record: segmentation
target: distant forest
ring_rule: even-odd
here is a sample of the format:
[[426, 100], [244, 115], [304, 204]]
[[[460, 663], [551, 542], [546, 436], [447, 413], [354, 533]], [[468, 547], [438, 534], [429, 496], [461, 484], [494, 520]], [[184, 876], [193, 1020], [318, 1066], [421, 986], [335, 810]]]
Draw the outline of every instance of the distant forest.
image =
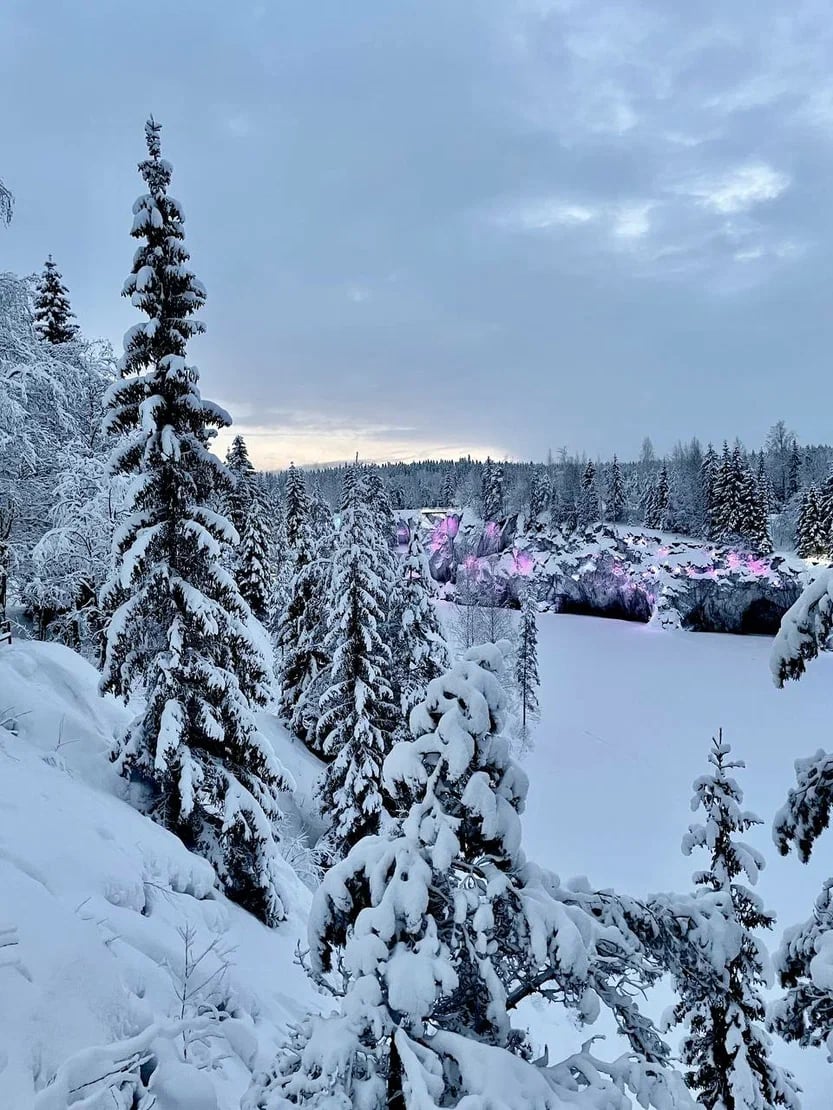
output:
[[[543, 463], [463, 459], [381, 464], [368, 468], [382, 476], [393, 508], [441, 507], [470, 508], [489, 520], [518, 513], [553, 527], [572, 529], [601, 521], [650, 527], [714, 539], [746, 536], [752, 547], [801, 548], [806, 555], [828, 554], [833, 513], [833, 447], [827, 444], [803, 445], [783, 421], [775, 423], [760, 449], [747, 449], [739, 442], [703, 446], [697, 438], [676, 445], [668, 456], [659, 456], [646, 436], [638, 459], [593, 459], [561, 450]], [[317, 487], [333, 509], [339, 505], [346, 466], [303, 469], [309, 485]], [[268, 474], [265, 481], [277, 492], [283, 491], [288, 470]]]

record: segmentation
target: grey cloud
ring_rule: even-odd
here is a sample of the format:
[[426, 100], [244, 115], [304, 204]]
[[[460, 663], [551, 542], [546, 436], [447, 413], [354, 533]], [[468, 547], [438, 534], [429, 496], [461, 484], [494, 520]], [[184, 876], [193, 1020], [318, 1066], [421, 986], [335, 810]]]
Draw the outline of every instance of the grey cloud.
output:
[[503, 5], [429, 0], [392, 6], [380, 0], [290, 5], [149, 0], [139, 21], [132, 8], [99, 0], [73, 6], [49, 0], [0, 10], [0, 93], [7, 110], [0, 175], [17, 193], [16, 221], [0, 235], [0, 266], [36, 270], [50, 250], [60, 262], [84, 327], [118, 340], [134, 314], [118, 295], [133, 252], [128, 230], [145, 115], [152, 110], [164, 123], [163, 142], [175, 169], [174, 191], [184, 202], [194, 266], [208, 287], [207, 336], [193, 346], [208, 395], [240, 398], [237, 415], [280, 458], [281, 442], [308, 419], [315, 442], [350, 431], [394, 451], [441, 444], [539, 456], [562, 443], [590, 451], [634, 452], [647, 431], [662, 449], [684, 434], [758, 440], [779, 415], [811, 441], [829, 436], [822, 412], [786, 381], [818, 392], [827, 380], [830, 340], [823, 268], [829, 251], [833, 139], [833, 29], [826, 4], [801, 0], [787, 8], [773, 0], [671, 4], [664, 0], [523, 0]]

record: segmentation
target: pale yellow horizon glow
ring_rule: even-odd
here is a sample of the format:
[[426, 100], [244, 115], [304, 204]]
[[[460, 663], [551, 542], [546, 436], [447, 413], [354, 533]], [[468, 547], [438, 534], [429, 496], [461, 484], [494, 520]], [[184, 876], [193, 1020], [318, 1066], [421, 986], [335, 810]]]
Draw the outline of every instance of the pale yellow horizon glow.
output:
[[322, 428], [313, 422], [307, 427], [296, 425], [267, 426], [243, 421], [221, 431], [215, 440], [217, 453], [222, 457], [236, 434], [244, 436], [253, 465], [260, 470], [283, 470], [292, 462], [301, 467], [322, 467], [342, 464], [357, 457], [365, 463], [414, 462], [441, 458], [454, 460], [467, 456], [482, 460], [488, 456], [505, 461], [511, 456], [495, 445], [436, 439], [420, 434], [414, 429], [336, 426]]

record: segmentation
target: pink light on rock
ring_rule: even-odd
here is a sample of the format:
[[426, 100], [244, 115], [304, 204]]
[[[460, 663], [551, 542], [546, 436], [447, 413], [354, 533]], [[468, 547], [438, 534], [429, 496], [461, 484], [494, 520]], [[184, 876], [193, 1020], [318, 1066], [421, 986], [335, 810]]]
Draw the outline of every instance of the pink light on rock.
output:
[[448, 516], [436, 522], [429, 541], [429, 545], [432, 551], [436, 553], [445, 548], [451, 544], [459, 529], [459, 519], [455, 516]]
[[513, 551], [514, 567], [516, 573], [521, 576], [526, 577], [532, 573], [534, 562], [533, 557], [526, 551]]

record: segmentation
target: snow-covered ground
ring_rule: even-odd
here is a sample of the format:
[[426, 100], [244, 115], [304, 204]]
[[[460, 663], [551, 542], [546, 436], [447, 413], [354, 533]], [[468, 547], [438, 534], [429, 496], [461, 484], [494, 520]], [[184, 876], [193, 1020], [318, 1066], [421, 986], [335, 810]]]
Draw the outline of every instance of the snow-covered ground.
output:
[[[706, 862], [682, 856], [679, 844], [692, 816], [689, 805], [694, 777], [706, 773], [708, 743], [719, 727], [747, 769], [737, 774], [748, 806], [767, 822], [746, 838], [766, 854], [767, 866], [757, 887], [767, 905], [777, 913], [776, 939], [783, 927], [808, 917], [823, 880], [833, 872], [833, 829], [823, 837], [809, 865], [779, 857], [771, 839], [771, 821], [793, 781], [793, 761], [833, 742], [830, 723], [833, 706], [833, 656], [821, 657], [801, 681], [779, 691], [772, 682], [768, 664], [769, 638], [661, 631], [644, 625], [579, 616], [543, 614], [538, 618], [542, 719], [524, 766], [532, 781], [523, 825], [526, 853], [567, 877], [586, 874], [593, 883], [636, 895], [657, 891], [689, 889], [691, 873]], [[804, 1110], [828, 1110], [833, 1103], [833, 1069], [822, 1053], [778, 1044], [779, 1059], [793, 1069], [804, 1087]]]
[[[225, 1057], [215, 1074], [220, 1110], [235, 1108], [253, 1061], [265, 1063], [284, 1024], [317, 998], [293, 959], [310, 895], [299, 883], [290, 922], [273, 933], [218, 894], [205, 865], [127, 804], [105, 753], [125, 711], [97, 695], [95, 671], [64, 647], [29, 643], [0, 648], [0, 780], [0, 938], [18, 941], [0, 949], [0, 1108], [28, 1110], [34, 1103], [33, 1076], [42, 1084], [67, 1057], [82, 1048], [131, 1035], [153, 1019], [176, 1017], [184, 942], [179, 930], [190, 924], [198, 952], [216, 940], [230, 962], [221, 993], [237, 1015], [216, 1055]], [[777, 692], [768, 674], [768, 639], [662, 631], [645, 625], [543, 613], [539, 620], [542, 720], [524, 766], [532, 779], [523, 832], [528, 854], [566, 877], [585, 873], [593, 883], [632, 893], [688, 888], [697, 860], [684, 858], [678, 846], [688, 823], [692, 779], [705, 770], [708, 741], [719, 727], [748, 768], [741, 778], [747, 804], [768, 822], [749, 838], [768, 855], [760, 893], [779, 916], [779, 928], [806, 917], [833, 858], [833, 831], [826, 836], [809, 866], [775, 856], [768, 827], [792, 780], [792, 761], [830, 743], [828, 732], [833, 691], [833, 657], [822, 658], [800, 683]], [[779, 1046], [780, 1058], [794, 1069], [805, 1089], [804, 1110], [828, 1110], [833, 1070], [820, 1054]], [[262, 728], [296, 778], [300, 810], [307, 811], [316, 765], [274, 722], [264, 721]], [[541, 1014], [531, 1016], [536, 1034], [558, 1046], [589, 1034], [547, 1025]], [[160, 1101], [159, 1110], [174, 1110], [175, 1104]]]
[[[42, 1086], [64, 1060], [88, 1046], [104, 1045], [137, 1033], [151, 1022], [179, 1017], [185, 942], [182, 931], [190, 927], [195, 957], [214, 945], [192, 982], [194, 988], [211, 975], [214, 979], [187, 1006], [193, 1013], [205, 1003], [220, 1002], [235, 1015], [223, 1024], [224, 1038], [210, 1047], [218, 1062], [212, 1076], [221, 1110], [236, 1110], [252, 1068], [268, 1064], [283, 1025], [306, 1010], [316, 997], [293, 955], [297, 939], [304, 934], [310, 894], [299, 882], [291, 897], [292, 916], [279, 931], [269, 930], [218, 893], [210, 867], [121, 799], [125, 788], [106, 759], [109, 743], [125, 712], [114, 701], [97, 696], [97, 674], [84, 660], [57, 644], [19, 643], [0, 652], [0, 798], [0, 1107], [4, 1110], [31, 1110], [35, 1084]], [[170, 1101], [161, 1092], [156, 1110], [215, 1110], [198, 1075], [191, 1071], [176, 1079], [192, 1091], [193, 1102]], [[303, 796], [309, 788], [304, 758], [291, 761]]]

